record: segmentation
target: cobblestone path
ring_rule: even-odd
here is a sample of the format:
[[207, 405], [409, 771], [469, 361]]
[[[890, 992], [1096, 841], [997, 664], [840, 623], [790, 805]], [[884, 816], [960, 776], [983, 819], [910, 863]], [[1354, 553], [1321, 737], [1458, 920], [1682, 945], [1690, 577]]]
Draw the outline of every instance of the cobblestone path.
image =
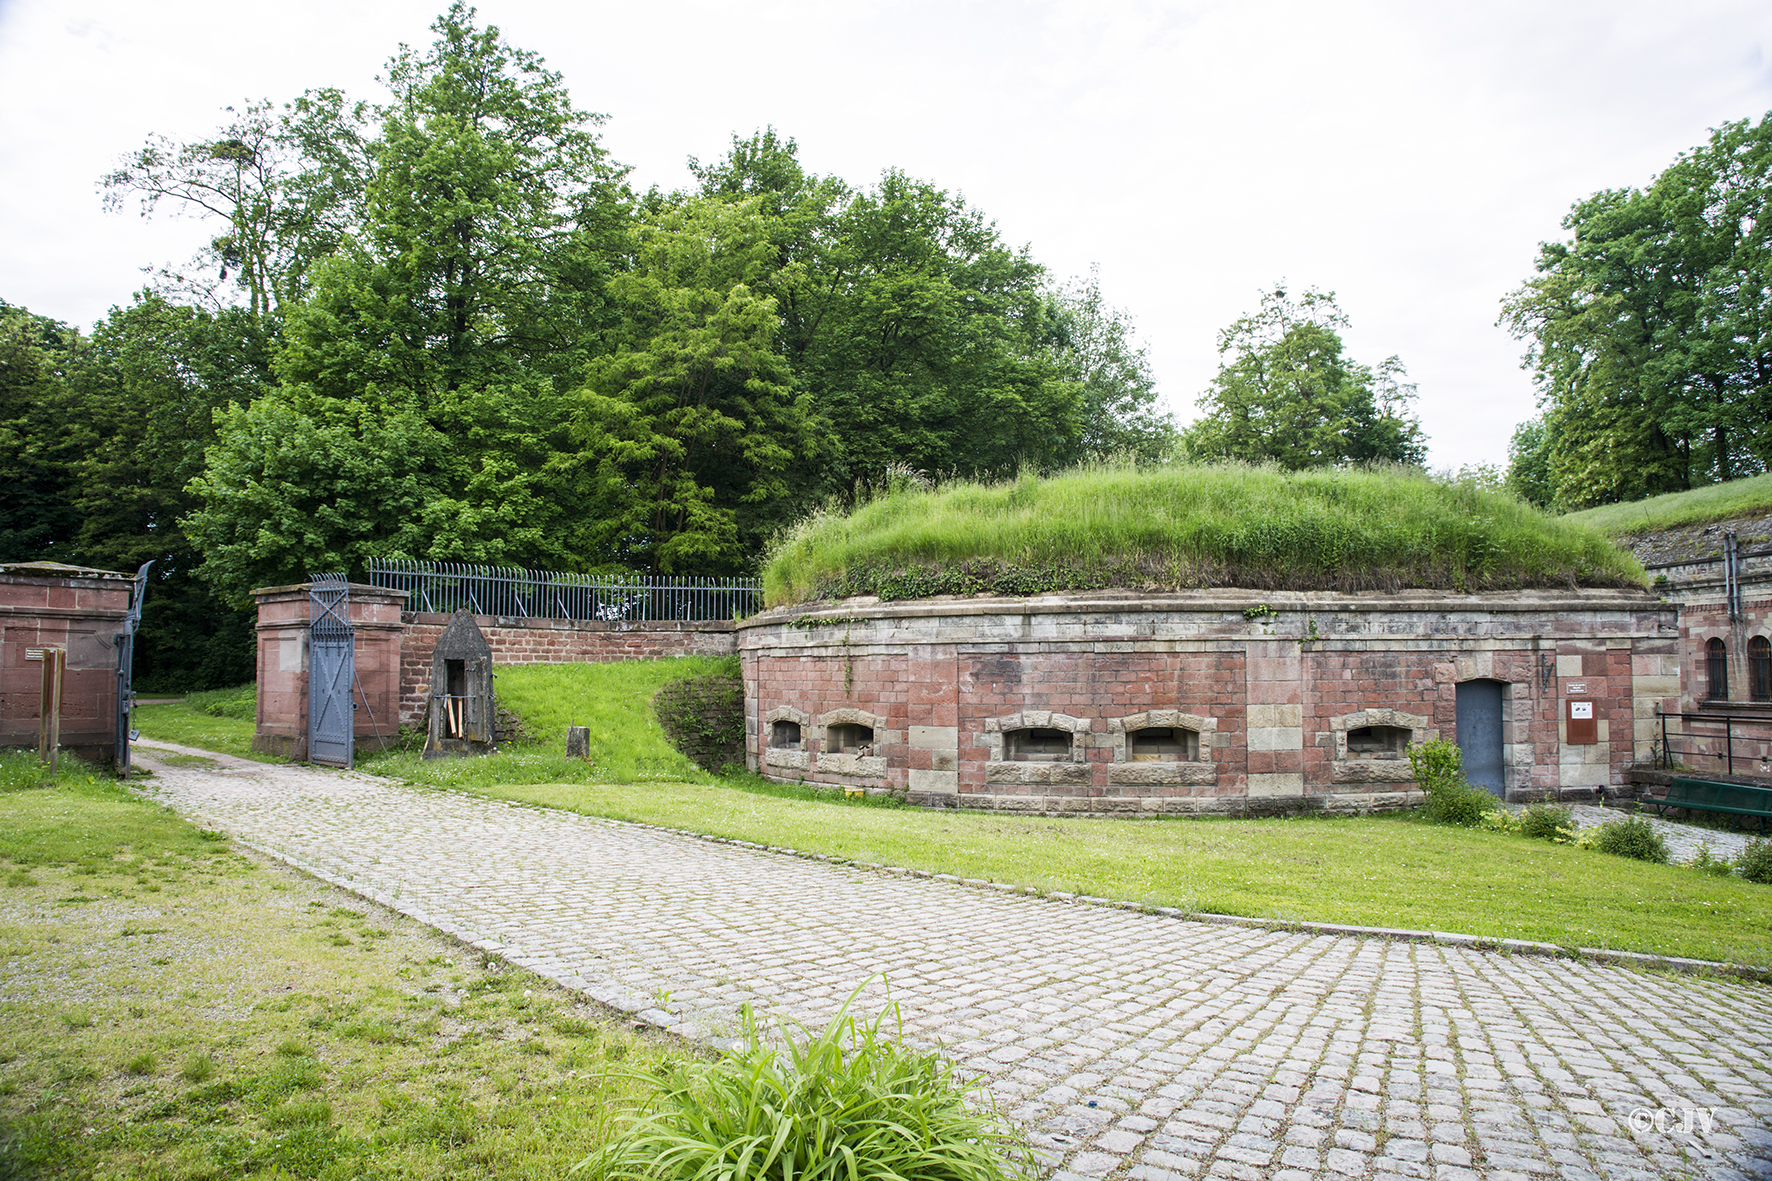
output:
[[[371, 777], [217, 757], [217, 767], [155, 765], [157, 798], [200, 822], [584, 992], [704, 1038], [730, 1030], [742, 1001], [819, 1026], [854, 988], [883, 973], [903, 1011], [906, 1035], [981, 1071], [1060, 1177], [1199, 1178], [1772, 1177], [1772, 987], [1426, 944], [1224, 927], [828, 863], [579, 816], [406, 787]], [[877, 982], [863, 991], [863, 1012], [876, 1010], [886, 995]]]

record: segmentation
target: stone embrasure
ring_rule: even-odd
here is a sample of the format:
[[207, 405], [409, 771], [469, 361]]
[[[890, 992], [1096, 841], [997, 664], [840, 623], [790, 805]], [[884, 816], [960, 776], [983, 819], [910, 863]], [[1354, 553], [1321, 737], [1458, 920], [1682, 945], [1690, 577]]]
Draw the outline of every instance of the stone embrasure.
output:
[[[1221, 591], [1153, 596], [1114, 592], [1021, 599], [961, 598], [885, 603], [872, 599], [771, 611], [738, 625], [746, 689], [748, 760], [763, 775], [792, 782], [889, 790], [922, 804], [1072, 814], [1243, 813], [1395, 807], [1420, 799], [1403, 746], [1456, 737], [1474, 766], [1488, 756], [1495, 791], [1511, 800], [1592, 796], [1600, 789], [1627, 790], [1627, 769], [1656, 737], [1656, 710], [1678, 708], [1679, 664], [1676, 611], [1643, 591], [1581, 590], [1462, 595], [1438, 591], [1371, 595]], [[866, 756], [822, 749], [823, 729], [838, 716], [868, 717], [876, 738]], [[812, 719], [798, 759], [768, 748], [770, 721], [790, 715]], [[1129, 735], [1150, 727], [1171, 730], [1168, 753], [1133, 758]], [[1597, 741], [1571, 741], [1566, 725], [1571, 701], [1591, 706]], [[1492, 706], [1486, 721], [1471, 703], [1486, 694]]]

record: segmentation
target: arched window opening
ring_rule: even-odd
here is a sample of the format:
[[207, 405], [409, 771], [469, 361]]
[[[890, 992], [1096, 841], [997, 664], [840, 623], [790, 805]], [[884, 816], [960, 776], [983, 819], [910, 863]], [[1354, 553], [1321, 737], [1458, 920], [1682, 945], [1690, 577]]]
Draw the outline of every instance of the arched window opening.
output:
[[1068, 731], [1052, 728], [1029, 728], [1005, 732], [1003, 737], [1004, 759], [1010, 761], [1056, 762], [1070, 760], [1072, 753], [1072, 736]]
[[1199, 762], [1199, 733], [1182, 727], [1150, 727], [1130, 732], [1127, 737], [1128, 746], [1127, 762]]
[[769, 745], [772, 749], [795, 750], [802, 750], [802, 730], [799, 722], [784, 719], [773, 722], [771, 726]]
[[854, 723], [842, 723], [829, 726], [826, 732], [825, 753], [835, 754], [871, 755], [875, 732], [871, 727]]
[[1724, 701], [1729, 700], [1726, 644], [1721, 639], [1713, 638], [1706, 644], [1707, 684], [1707, 696], [1709, 700]]
[[1350, 758], [1400, 758], [1405, 755], [1413, 739], [1413, 731], [1407, 728], [1381, 725], [1374, 725], [1350, 729], [1347, 734], [1347, 751]]
[[1749, 642], [1750, 698], [1755, 701], [1772, 701], [1772, 642], [1763, 636], [1755, 636]]

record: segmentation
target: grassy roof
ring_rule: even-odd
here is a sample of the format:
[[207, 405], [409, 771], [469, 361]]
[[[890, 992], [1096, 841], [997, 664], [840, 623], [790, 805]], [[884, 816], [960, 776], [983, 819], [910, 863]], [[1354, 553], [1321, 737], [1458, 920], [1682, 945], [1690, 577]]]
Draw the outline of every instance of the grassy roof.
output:
[[1753, 477], [1625, 503], [1601, 506], [1567, 515], [1564, 520], [1594, 528], [1616, 538], [1689, 525], [1772, 514], [1772, 472]]
[[1383, 591], [1414, 588], [1468, 591], [1558, 587], [1642, 587], [1643, 568], [1595, 529], [1544, 514], [1509, 496], [1438, 482], [1412, 470], [1288, 472], [1244, 465], [1172, 466], [1156, 469], [1088, 468], [1041, 480], [1028, 477], [999, 484], [953, 483], [936, 490], [908, 488], [880, 497], [848, 514], [825, 513], [805, 521], [774, 549], [763, 575], [769, 606], [865, 594], [894, 599], [977, 593], [1019, 595], [1112, 588], [1160, 591], [1221, 587], [1279, 590]]

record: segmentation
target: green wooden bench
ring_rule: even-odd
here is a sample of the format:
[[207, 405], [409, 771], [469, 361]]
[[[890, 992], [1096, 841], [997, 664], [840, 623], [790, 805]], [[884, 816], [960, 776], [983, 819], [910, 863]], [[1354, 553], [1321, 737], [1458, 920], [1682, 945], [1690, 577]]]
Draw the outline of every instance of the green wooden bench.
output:
[[1772, 787], [1675, 777], [1671, 781], [1664, 797], [1644, 797], [1639, 801], [1664, 813], [1667, 808], [1681, 808], [1757, 818], [1761, 832], [1766, 831], [1768, 820], [1772, 820]]

